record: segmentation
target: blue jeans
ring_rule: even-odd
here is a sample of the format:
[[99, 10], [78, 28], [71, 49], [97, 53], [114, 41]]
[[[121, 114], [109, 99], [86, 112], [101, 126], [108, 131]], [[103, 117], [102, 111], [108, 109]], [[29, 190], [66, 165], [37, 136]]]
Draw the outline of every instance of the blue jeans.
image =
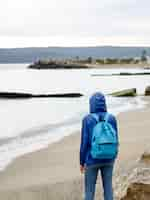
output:
[[101, 172], [101, 176], [103, 185], [104, 195], [104, 200], [113, 200], [113, 192], [112, 183], [113, 165], [115, 164], [111, 163], [113, 164], [102, 164], [91, 166], [86, 168], [85, 173], [85, 200], [94, 200], [95, 192], [95, 188], [98, 174], [99, 170]]

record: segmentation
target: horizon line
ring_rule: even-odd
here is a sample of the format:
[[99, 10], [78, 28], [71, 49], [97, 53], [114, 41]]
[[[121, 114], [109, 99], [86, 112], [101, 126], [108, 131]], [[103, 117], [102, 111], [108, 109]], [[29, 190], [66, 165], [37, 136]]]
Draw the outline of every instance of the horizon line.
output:
[[120, 48], [150, 48], [150, 44], [149, 46], [143, 45], [136, 45], [138, 46], [134, 45], [89, 45], [85, 46], [87, 45], [81, 46], [83, 45], [75, 46], [66, 46], [68, 45], [64, 46], [66, 45], [60, 46], [55, 45], [57, 46], [52, 45], [54, 46], [30, 46], [14, 47], [0, 47], [0, 49], [18, 49], [33, 48], [92, 48], [105, 47]]

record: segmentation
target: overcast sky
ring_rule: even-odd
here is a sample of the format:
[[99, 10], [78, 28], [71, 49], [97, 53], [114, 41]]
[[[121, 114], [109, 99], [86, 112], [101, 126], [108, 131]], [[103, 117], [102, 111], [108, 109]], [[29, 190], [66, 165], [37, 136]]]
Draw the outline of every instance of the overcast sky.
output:
[[150, 19], [150, 0], [0, 0], [0, 47], [12, 47], [35, 46], [78, 46], [107, 45], [146, 46], [150, 46], [150, 27], [149, 23]]

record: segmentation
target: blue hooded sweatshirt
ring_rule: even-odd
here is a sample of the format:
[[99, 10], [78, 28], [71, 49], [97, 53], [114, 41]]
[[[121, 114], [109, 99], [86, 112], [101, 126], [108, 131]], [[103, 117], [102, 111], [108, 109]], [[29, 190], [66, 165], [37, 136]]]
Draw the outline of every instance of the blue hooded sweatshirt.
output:
[[[89, 114], [83, 118], [82, 123], [81, 137], [80, 154], [80, 165], [84, 166], [84, 165], [88, 166], [98, 164], [108, 163], [109, 164], [114, 162], [114, 159], [93, 159], [90, 152], [91, 150], [91, 144], [93, 128], [94, 128], [97, 122], [96, 121], [94, 117], [90, 114]], [[89, 103], [90, 103], [90, 113], [95, 113], [99, 116], [99, 120], [102, 120], [104, 117], [107, 111], [106, 103], [105, 98], [103, 94], [99, 92], [98, 92], [91, 96]], [[116, 118], [111, 114], [109, 114], [108, 122], [109, 122], [116, 131], [117, 132], [117, 136], [118, 138], [118, 134]]]

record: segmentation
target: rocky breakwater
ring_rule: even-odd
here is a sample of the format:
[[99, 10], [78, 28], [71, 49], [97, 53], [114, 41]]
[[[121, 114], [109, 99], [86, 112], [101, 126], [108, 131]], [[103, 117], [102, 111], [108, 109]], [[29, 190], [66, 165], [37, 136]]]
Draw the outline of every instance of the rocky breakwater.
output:
[[91, 68], [88, 65], [84, 64], [75, 63], [69, 62], [58, 61], [46, 60], [40, 60], [36, 62], [35, 62], [27, 67], [30, 69], [80, 69]]
[[[141, 157], [141, 158], [134, 169], [131, 171], [124, 184], [125, 187], [120, 188], [120, 194], [122, 194], [122, 197], [120, 197], [120, 200], [150, 200], [150, 150], [149, 152], [145, 152]], [[122, 193], [121, 191], [122, 189]]]

